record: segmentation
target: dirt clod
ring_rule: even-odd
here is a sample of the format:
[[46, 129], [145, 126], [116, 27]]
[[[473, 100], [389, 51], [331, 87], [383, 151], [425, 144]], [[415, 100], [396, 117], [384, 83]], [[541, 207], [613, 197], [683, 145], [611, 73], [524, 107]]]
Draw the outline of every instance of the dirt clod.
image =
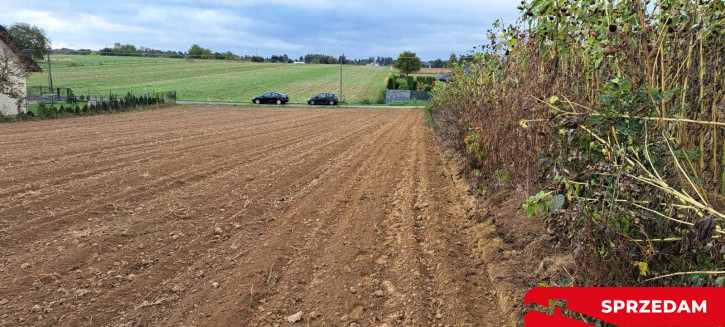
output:
[[295, 323], [301, 320], [304, 312], [300, 311], [296, 313], [287, 317], [286, 320], [291, 323]]

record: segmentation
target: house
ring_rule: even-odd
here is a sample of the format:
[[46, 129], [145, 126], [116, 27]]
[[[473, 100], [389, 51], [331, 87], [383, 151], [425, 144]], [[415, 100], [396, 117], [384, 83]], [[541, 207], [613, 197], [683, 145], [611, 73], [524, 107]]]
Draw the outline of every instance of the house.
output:
[[[450, 81], [452, 77], [451, 73], [447, 73], [436, 77], [435, 78], [436, 81], [446, 83]], [[470, 67], [469, 66], [465, 66], [467, 67], [464, 67], [464, 72], [467, 76], [471, 76], [472, 75], [472, 71]]]
[[26, 112], [26, 78], [29, 73], [43, 71], [40, 67], [33, 59], [30, 53], [23, 50], [4, 27], [0, 25], [0, 83], [4, 84], [0, 86], [0, 115], [5, 116], [15, 116], [20, 112]]
[[441, 82], [448, 83], [451, 78], [451, 74], [449, 73], [448, 73], [435, 77], [435, 80]]

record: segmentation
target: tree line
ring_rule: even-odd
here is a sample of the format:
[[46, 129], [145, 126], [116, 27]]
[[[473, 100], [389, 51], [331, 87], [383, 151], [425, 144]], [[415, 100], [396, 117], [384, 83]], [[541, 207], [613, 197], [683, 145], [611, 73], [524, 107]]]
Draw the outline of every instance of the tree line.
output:
[[[280, 55], [273, 55], [267, 58], [256, 55], [248, 55], [240, 56], [230, 51], [222, 52], [216, 52], [194, 43], [187, 51], [160, 50], [142, 46], [129, 45], [116, 42], [112, 47], [105, 47], [97, 51], [89, 49], [65, 49], [53, 50], [54, 53], [83, 55], [126, 56], [161, 57], [174, 58], [201, 59], [236, 60], [243, 60], [257, 62], [291, 63], [295, 61], [286, 54]], [[42, 60], [51, 46], [51, 42], [42, 28], [25, 23], [17, 23], [10, 26], [8, 30], [15, 41], [21, 46], [27, 49], [36, 60]], [[350, 59], [345, 56], [334, 56], [322, 54], [307, 54], [298, 58], [298, 62], [303, 62], [307, 64], [332, 64], [367, 65], [376, 64], [380, 66], [389, 66], [403, 63], [399, 57], [396, 61], [393, 57], [374, 57], [355, 59]], [[459, 59], [454, 53], [448, 60], [437, 59], [427, 62], [427, 66], [435, 68], [443, 68], [452, 67], [452, 63], [464, 61], [464, 55]], [[422, 64], [420, 59], [416, 60]]]

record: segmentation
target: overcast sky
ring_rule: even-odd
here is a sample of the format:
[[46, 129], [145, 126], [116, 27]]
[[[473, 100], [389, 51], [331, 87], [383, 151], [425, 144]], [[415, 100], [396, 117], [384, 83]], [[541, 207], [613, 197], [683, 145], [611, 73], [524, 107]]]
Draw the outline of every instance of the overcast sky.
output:
[[228, 50], [240, 55], [257, 53], [261, 55], [286, 54], [293, 58], [309, 53], [337, 55], [343, 53], [350, 58], [364, 58], [374, 56], [395, 56], [404, 49], [414, 51], [423, 59], [447, 58], [451, 53], [462, 54], [485, 42], [485, 32], [497, 18], [513, 23], [518, 13], [516, 8], [520, 0], [299, 0], [235, 0], [209, 1], [205, 0], [129, 1], [68, 1], [0, 0], [0, 24], [7, 26], [17, 22], [26, 22], [43, 28], [51, 39], [54, 48], [86, 48], [96, 50], [118, 42], [164, 50], [186, 51], [194, 43], [221, 53]]

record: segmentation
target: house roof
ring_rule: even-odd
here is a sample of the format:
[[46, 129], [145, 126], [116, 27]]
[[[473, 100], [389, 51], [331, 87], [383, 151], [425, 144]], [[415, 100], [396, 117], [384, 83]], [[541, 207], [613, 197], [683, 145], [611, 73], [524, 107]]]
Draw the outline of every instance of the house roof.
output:
[[445, 74], [435, 77], [436, 80], [446, 82], [450, 79], [450, 73], [446, 73], [448, 74]]
[[0, 40], [8, 46], [18, 57], [25, 68], [27, 72], [42, 72], [41, 68], [33, 58], [29, 51], [24, 50], [13, 38], [10, 34], [4, 27], [0, 25]]
[[[451, 78], [451, 73], [446, 73], [448, 74], [445, 74], [435, 77], [436, 80], [444, 82], [448, 82]], [[467, 66], [465, 67], [464, 68], [464, 73], [468, 76], [470, 76], [472, 73], [471, 67]]]

